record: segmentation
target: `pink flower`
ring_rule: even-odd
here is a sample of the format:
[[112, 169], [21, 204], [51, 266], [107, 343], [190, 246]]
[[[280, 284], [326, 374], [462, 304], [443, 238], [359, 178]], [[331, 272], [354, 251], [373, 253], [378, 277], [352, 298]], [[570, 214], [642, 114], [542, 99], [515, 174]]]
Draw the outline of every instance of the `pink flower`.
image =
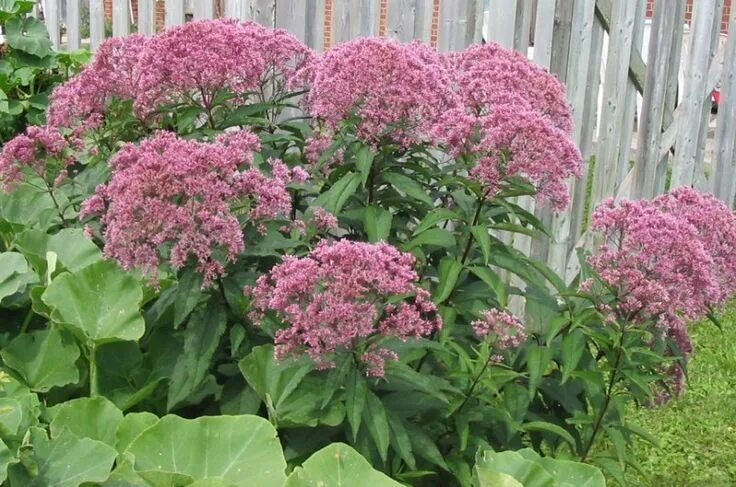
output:
[[451, 76], [441, 57], [429, 46], [418, 42], [406, 44], [383, 38], [360, 38], [340, 45], [325, 53], [314, 66], [314, 79], [312, 87], [306, 98], [310, 113], [334, 130], [343, 122], [354, 124], [358, 137], [373, 144], [385, 137], [406, 146], [413, 143], [430, 141], [430, 130], [441, 115], [455, 104], [455, 96], [451, 89]]
[[[385, 243], [372, 244], [345, 240], [329, 242], [323, 239], [307, 257], [285, 256], [281, 264], [274, 267], [269, 274], [259, 277], [256, 287], [245, 291], [253, 295], [254, 311], [251, 316], [258, 321], [264, 312], [272, 312], [289, 326], [275, 333], [276, 353], [279, 358], [305, 350], [321, 368], [335, 365], [331, 355], [338, 352], [354, 350], [366, 343], [372, 343], [363, 356], [370, 374], [380, 374], [385, 357], [396, 357], [392, 352], [384, 351], [372, 339], [384, 336], [394, 336], [403, 340], [413, 337], [427, 336], [441, 327], [441, 321], [427, 291], [419, 288], [415, 282], [419, 278], [413, 269], [414, 257]], [[406, 294], [415, 295], [414, 299], [387, 305], [389, 299]]]
[[482, 318], [471, 323], [477, 336], [486, 340], [490, 340], [495, 350], [503, 350], [519, 347], [527, 338], [524, 325], [514, 316], [507, 312], [494, 309], [489, 309], [482, 314]]
[[338, 226], [338, 219], [331, 213], [327, 211], [320, 207], [316, 207], [313, 209], [313, 213], [311, 221], [319, 231], [327, 231], [336, 229]]
[[[101, 213], [106, 255], [119, 261], [124, 268], [139, 267], [154, 277], [162, 259], [167, 254], [173, 269], [181, 269], [192, 257], [203, 277], [205, 287], [210, 285], [213, 279], [224, 273], [224, 262], [231, 262], [245, 248], [240, 224], [230, 206], [245, 198], [252, 198], [254, 203], [249, 215], [253, 220], [290, 212], [290, 200], [283, 181], [275, 177], [268, 177], [251, 165], [253, 151], [260, 148], [256, 135], [246, 131], [229, 132], [208, 143], [181, 139], [172, 133], [160, 131], [138, 145], [126, 144], [111, 161], [112, 177], [109, 183], [99, 186], [96, 193], [83, 204], [82, 216]], [[239, 170], [240, 165], [248, 166], [244, 172]]]
[[67, 168], [74, 160], [66, 154], [70, 147], [70, 143], [76, 146], [78, 142], [73, 139], [69, 141], [57, 130], [48, 126], [29, 126], [24, 133], [17, 136], [5, 144], [0, 155], [0, 179], [5, 190], [10, 190], [14, 183], [23, 180], [25, 172], [41, 178], [50, 186], [58, 186], [67, 175]]

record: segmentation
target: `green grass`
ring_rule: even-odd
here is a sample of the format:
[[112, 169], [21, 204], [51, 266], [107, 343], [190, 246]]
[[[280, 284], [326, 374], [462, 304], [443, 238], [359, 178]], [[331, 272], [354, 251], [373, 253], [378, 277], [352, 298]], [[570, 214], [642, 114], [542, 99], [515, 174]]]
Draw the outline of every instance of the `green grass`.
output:
[[649, 477], [637, 476], [631, 478], [631, 485], [654, 486], [658, 487], [701, 486], [715, 487], [736, 486], [736, 306], [732, 306], [722, 317], [723, 332], [709, 323], [695, 324], [692, 332], [695, 349], [689, 368], [689, 385], [683, 395], [662, 407], [633, 411], [630, 420], [642, 426], [660, 441], [660, 448], [639, 441], [636, 446], [637, 459]]

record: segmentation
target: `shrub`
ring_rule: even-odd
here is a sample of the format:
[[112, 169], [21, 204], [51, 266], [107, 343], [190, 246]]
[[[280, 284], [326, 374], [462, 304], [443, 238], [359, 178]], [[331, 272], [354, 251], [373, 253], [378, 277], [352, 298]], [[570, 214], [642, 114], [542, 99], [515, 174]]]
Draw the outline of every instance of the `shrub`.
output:
[[[505, 244], [500, 233], [543, 235], [539, 220], [516, 204], [515, 196], [533, 196], [559, 210], [569, 201], [565, 180], [579, 172], [580, 156], [570, 137], [571, 117], [560, 82], [524, 58], [493, 45], [477, 46], [455, 55], [440, 55], [425, 45], [377, 39], [357, 39], [318, 57], [287, 33], [229, 21], [193, 22], [155, 36], [107, 40], [91, 65], [53, 93], [48, 127], [33, 129], [3, 149], [0, 171], [12, 191], [0, 197], [5, 277], [0, 288], [0, 312], [9, 324], [0, 354], [8, 378], [3, 399], [19, 419], [1, 432], [11, 485], [48, 482], [60, 450], [91, 451], [87, 481], [176, 482], [188, 485], [202, 479], [250, 486], [253, 481], [216, 470], [197, 470], [193, 455], [210, 454], [255, 476], [261, 471], [238, 456], [253, 435], [277, 436], [284, 451], [268, 455], [277, 486], [293, 468], [288, 486], [320, 477], [336, 459], [390, 486], [388, 476], [410, 485], [514, 485], [527, 480], [520, 468], [549, 485], [581, 476], [600, 484], [600, 471], [572, 460], [596, 463], [621, 480], [634, 436], [648, 436], [625, 419], [625, 402], [652, 403], [685, 366], [684, 321], [708, 313], [732, 293], [734, 215], [711, 198], [687, 189], [648, 202], [608, 203], [593, 218], [603, 246], [584, 262], [581, 276], [569, 287], [543, 264]], [[172, 462], [154, 459], [165, 443]], [[514, 301], [526, 305], [524, 317], [511, 312]], [[508, 273], [518, 276], [523, 287], [509, 285]], [[193, 38], [202, 50], [184, 49]], [[257, 425], [250, 434], [239, 422]]]

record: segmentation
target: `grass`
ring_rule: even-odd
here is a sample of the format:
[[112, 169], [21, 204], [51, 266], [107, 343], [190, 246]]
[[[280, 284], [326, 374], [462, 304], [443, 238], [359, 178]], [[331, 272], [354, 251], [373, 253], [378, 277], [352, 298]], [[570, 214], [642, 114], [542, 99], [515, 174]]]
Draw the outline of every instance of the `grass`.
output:
[[708, 322], [695, 325], [692, 333], [695, 349], [689, 368], [689, 385], [683, 395], [662, 407], [632, 411], [630, 419], [651, 433], [660, 443], [660, 448], [639, 441], [636, 446], [637, 459], [649, 478], [642, 476], [631, 476], [631, 486], [691, 487], [700, 486], [717, 487], [736, 486], [736, 304], [732, 306], [722, 317], [723, 332]]

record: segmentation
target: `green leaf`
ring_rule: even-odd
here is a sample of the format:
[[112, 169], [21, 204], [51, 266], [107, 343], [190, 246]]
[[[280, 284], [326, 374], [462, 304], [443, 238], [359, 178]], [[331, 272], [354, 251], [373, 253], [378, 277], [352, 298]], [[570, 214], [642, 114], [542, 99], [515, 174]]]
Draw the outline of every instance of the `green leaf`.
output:
[[123, 418], [122, 412], [111, 402], [106, 398], [98, 396], [90, 398], [78, 398], [61, 404], [58, 408], [49, 428], [52, 438], [57, 438], [66, 429], [79, 438], [89, 438], [114, 446], [116, 441], [116, 433]]
[[360, 174], [352, 173], [348, 173], [335, 183], [325, 192], [315, 199], [312, 205], [321, 207], [335, 215], [339, 214], [343, 207], [361, 184], [362, 178]]
[[430, 246], [435, 246], [447, 248], [455, 246], [456, 242], [454, 234], [450, 231], [439, 228], [431, 228], [417, 235], [404, 246], [407, 251], [417, 247]]
[[10, 18], [19, 16], [31, 12], [32, 9], [36, 2], [33, 0], [0, 0], [0, 23], [3, 23]]
[[333, 443], [315, 453], [300, 466], [293, 471], [286, 481], [285, 487], [398, 487], [402, 485], [384, 474], [372, 468], [369, 462], [349, 446], [342, 443]]
[[391, 433], [391, 439], [390, 443], [392, 447], [406, 463], [410, 470], [416, 470], [416, 462], [412, 450], [411, 440], [405, 427], [402, 419], [397, 415], [388, 410], [387, 411], [387, 416]]
[[14, 49], [18, 49], [34, 56], [43, 57], [51, 53], [52, 47], [51, 41], [43, 23], [34, 17], [27, 17], [23, 19], [10, 19], [5, 25], [5, 29], [8, 45]]
[[14, 252], [5, 252], [0, 254], [0, 301], [4, 298], [23, 290], [34, 279], [29, 279], [28, 273], [29, 271], [28, 263], [22, 254]]
[[[500, 473], [511, 477], [525, 487], [553, 487], [556, 485], [551, 474], [535, 462], [525, 458], [517, 452], [511, 451], [498, 452], [488, 451], [478, 453], [475, 469], [477, 478], [482, 479], [494, 478], [492, 473]], [[480, 482], [478, 487], [495, 487], [495, 484], [484, 483]]]
[[433, 299], [435, 303], [440, 304], [450, 297], [456, 286], [459, 276], [463, 269], [463, 267], [454, 256], [447, 256], [442, 258], [439, 265], [439, 282], [433, 294]]
[[476, 242], [480, 246], [484, 259], [484, 263], [488, 265], [491, 255], [491, 240], [490, 236], [488, 232], [488, 228], [484, 226], [477, 225], [471, 227], [470, 230]]
[[358, 369], [353, 369], [346, 384], [346, 408], [348, 420], [351, 427], [351, 431], [354, 439], [356, 438], [359, 431], [363, 415], [363, 411], [367, 402], [368, 386], [367, 382]]
[[560, 487], [606, 487], [606, 481], [602, 472], [594, 466], [583, 463], [547, 457], [543, 457], [537, 462], [541, 465], [554, 477]]
[[182, 324], [196, 307], [203, 295], [202, 290], [202, 278], [200, 273], [190, 269], [184, 272], [179, 280], [176, 290], [176, 297], [174, 305], [174, 327], [177, 328]]
[[141, 433], [130, 445], [127, 451], [135, 457], [135, 470], [139, 472], [156, 472], [167, 476], [184, 475], [196, 480], [211, 479], [222, 479], [238, 486], [278, 486], [284, 484], [286, 464], [276, 430], [267, 420], [256, 416], [214, 416], [186, 419], [169, 414]]
[[46, 392], [53, 387], [79, 382], [79, 373], [75, 363], [80, 355], [79, 349], [72, 337], [54, 328], [19, 335], [13, 340], [0, 352], [3, 362], [18, 373], [33, 391]]
[[406, 423], [406, 428], [410, 438], [411, 438], [412, 448], [416, 455], [423, 458], [431, 463], [440, 467], [447, 471], [449, 470], [444, 458], [431, 437], [420, 428], [410, 423]]
[[34, 427], [30, 431], [30, 441], [32, 446], [31, 459], [37, 468], [38, 474], [32, 477], [26, 475], [28, 479], [22, 485], [29, 487], [76, 487], [87, 482], [103, 482], [109, 475], [116, 456], [116, 451], [105, 443], [87, 438], [77, 438], [68, 430], [62, 431], [60, 435], [50, 440], [42, 429]]
[[167, 403], [167, 410], [171, 411], [184, 402], [201, 387], [212, 365], [212, 360], [221, 338], [226, 328], [226, 316], [224, 307], [214, 304], [200, 310], [190, 318], [185, 334], [184, 349], [182, 354], [177, 360], [170, 382]]
[[575, 370], [587, 346], [586, 338], [582, 330], [578, 329], [568, 334], [563, 338], [561, 347], [563, 371], [561, 382], [564, 384]]
[[0, 440], [0, 483], [5, 481], [7, 479], [9, 466], [18, 462], [14, 455], [5, 443], [4, 441]]
[[560, 426], [555, 424], [543, 421], [531, 421], [523, 424], [524, 431], [539, 431], [552, 433], [562, 438], [566, 441], [573, 447], [576, 445], [575, 440], [569, 432]]
[[22, 406], [19, 401], [11, 398], [0, 398], [0, 436], [6, 437], [9, 436], [14, 436], [17, 434], [23, 418], [23, 411]]
[[413, 179], [402, 174], [388, 172], [383, 174], [383, 178], [398, 190], [410, 198], [427, 204], [431, 206], [433, 202], [432, 198], [428, 195], [426, 190], [423, 186]]
[[363, 222], [364, 228], [370, 242], [386, 241], [389, 238], [393, 216], [388, 210], [374, 206], [367, 206], [363, 213]]
[[286, 400], [304, 378], [313, 368], [313, 363], [307, 358], [300, 360], [286, 360], [279, 362], [274, 359], [274, 350], [272, 345], [255, 346], [250, 354], [243, 358], [238, 365], [248, 384], [256, 391], [263, 401], [271, 401], [273, 406], [277, 409]]
[[1, 87], [0, 89], [0, 113], [7, 113], [9, 110], [8, 98], [6, 93], [5, 92]]
[[89, 265], [102, 260], [102, 255], [98, 247], [84, 235], [83, 230], [69, 228], [63, 229], [53, 235], [49, 235], [43, 231], [36, 229], [29, 229], [15, 236], [13, 245], [22, 252], [40, 275], [47, 274], [47, 253], [54, 252], [65, 269], [72, 272], [76, 272]]
[[363, 420], [375, 444], [381, 458], [385, 463], [387, 460], [389, 441], [390, 437], [389, 432], [389, 426], [385, 408], [377, 395], [369, 390], [366, 397], [366, 406], [363, 412]]
[[119, 453], [123, 453], [138, 436], [144, 431], [158, 422], [159, 418], [155, 414], [148, 412], [127, 413], [119, 424], [116, 432], [115, 443], [115, 447]]
[[145, 323], [139, 311], [143, 295], [142, 288], [138, 280], [111, 261], [99, 261], [77, 272], [60, 274], [49, 286], [42, 297], [43, 302], [52, 309], [51, 318], [54, 322], [68, 325], [96, 344], [114, 341], [135, 341], [143, 335], [145, 328]]
[[530, 398], [534, 396], [543, 376], [552, 357], [552, 351], [550, 348], [532, 344], [527, 351], [527, 368], [529, 376], [529, 392]]
[[433, 227], [439, 222], [449, 220], [456, 220], [460, 219], [460, 215], [453, 210], [446, 208], [436, 208], [430, 212], [424, 217], [413, 231], [413, 235], [417, 235]]
[[375, 156], [370, 147], [366, 145], [363, 145], [358, 152], [356, 156], [356, 167], [361, 175], [361, 183], [364, 188], [367, 181], [372, 167]]
[[20, 183], [14, 187], [12, 192], [0, 191], [0, 217], [7, 222], [20, 225], [27, 228], [37, 227], [44, 230], [53, 223], [59, 220], [53, 201], [47, 192], [28, 183]]
[[474, 266], [468, 268], [471, 272], [489, 286], [495, 293], [500, 307], [506, 308], [508, 304], [508, 286], [504, 280], [495, 272], [489, 268], [485, 267]]

